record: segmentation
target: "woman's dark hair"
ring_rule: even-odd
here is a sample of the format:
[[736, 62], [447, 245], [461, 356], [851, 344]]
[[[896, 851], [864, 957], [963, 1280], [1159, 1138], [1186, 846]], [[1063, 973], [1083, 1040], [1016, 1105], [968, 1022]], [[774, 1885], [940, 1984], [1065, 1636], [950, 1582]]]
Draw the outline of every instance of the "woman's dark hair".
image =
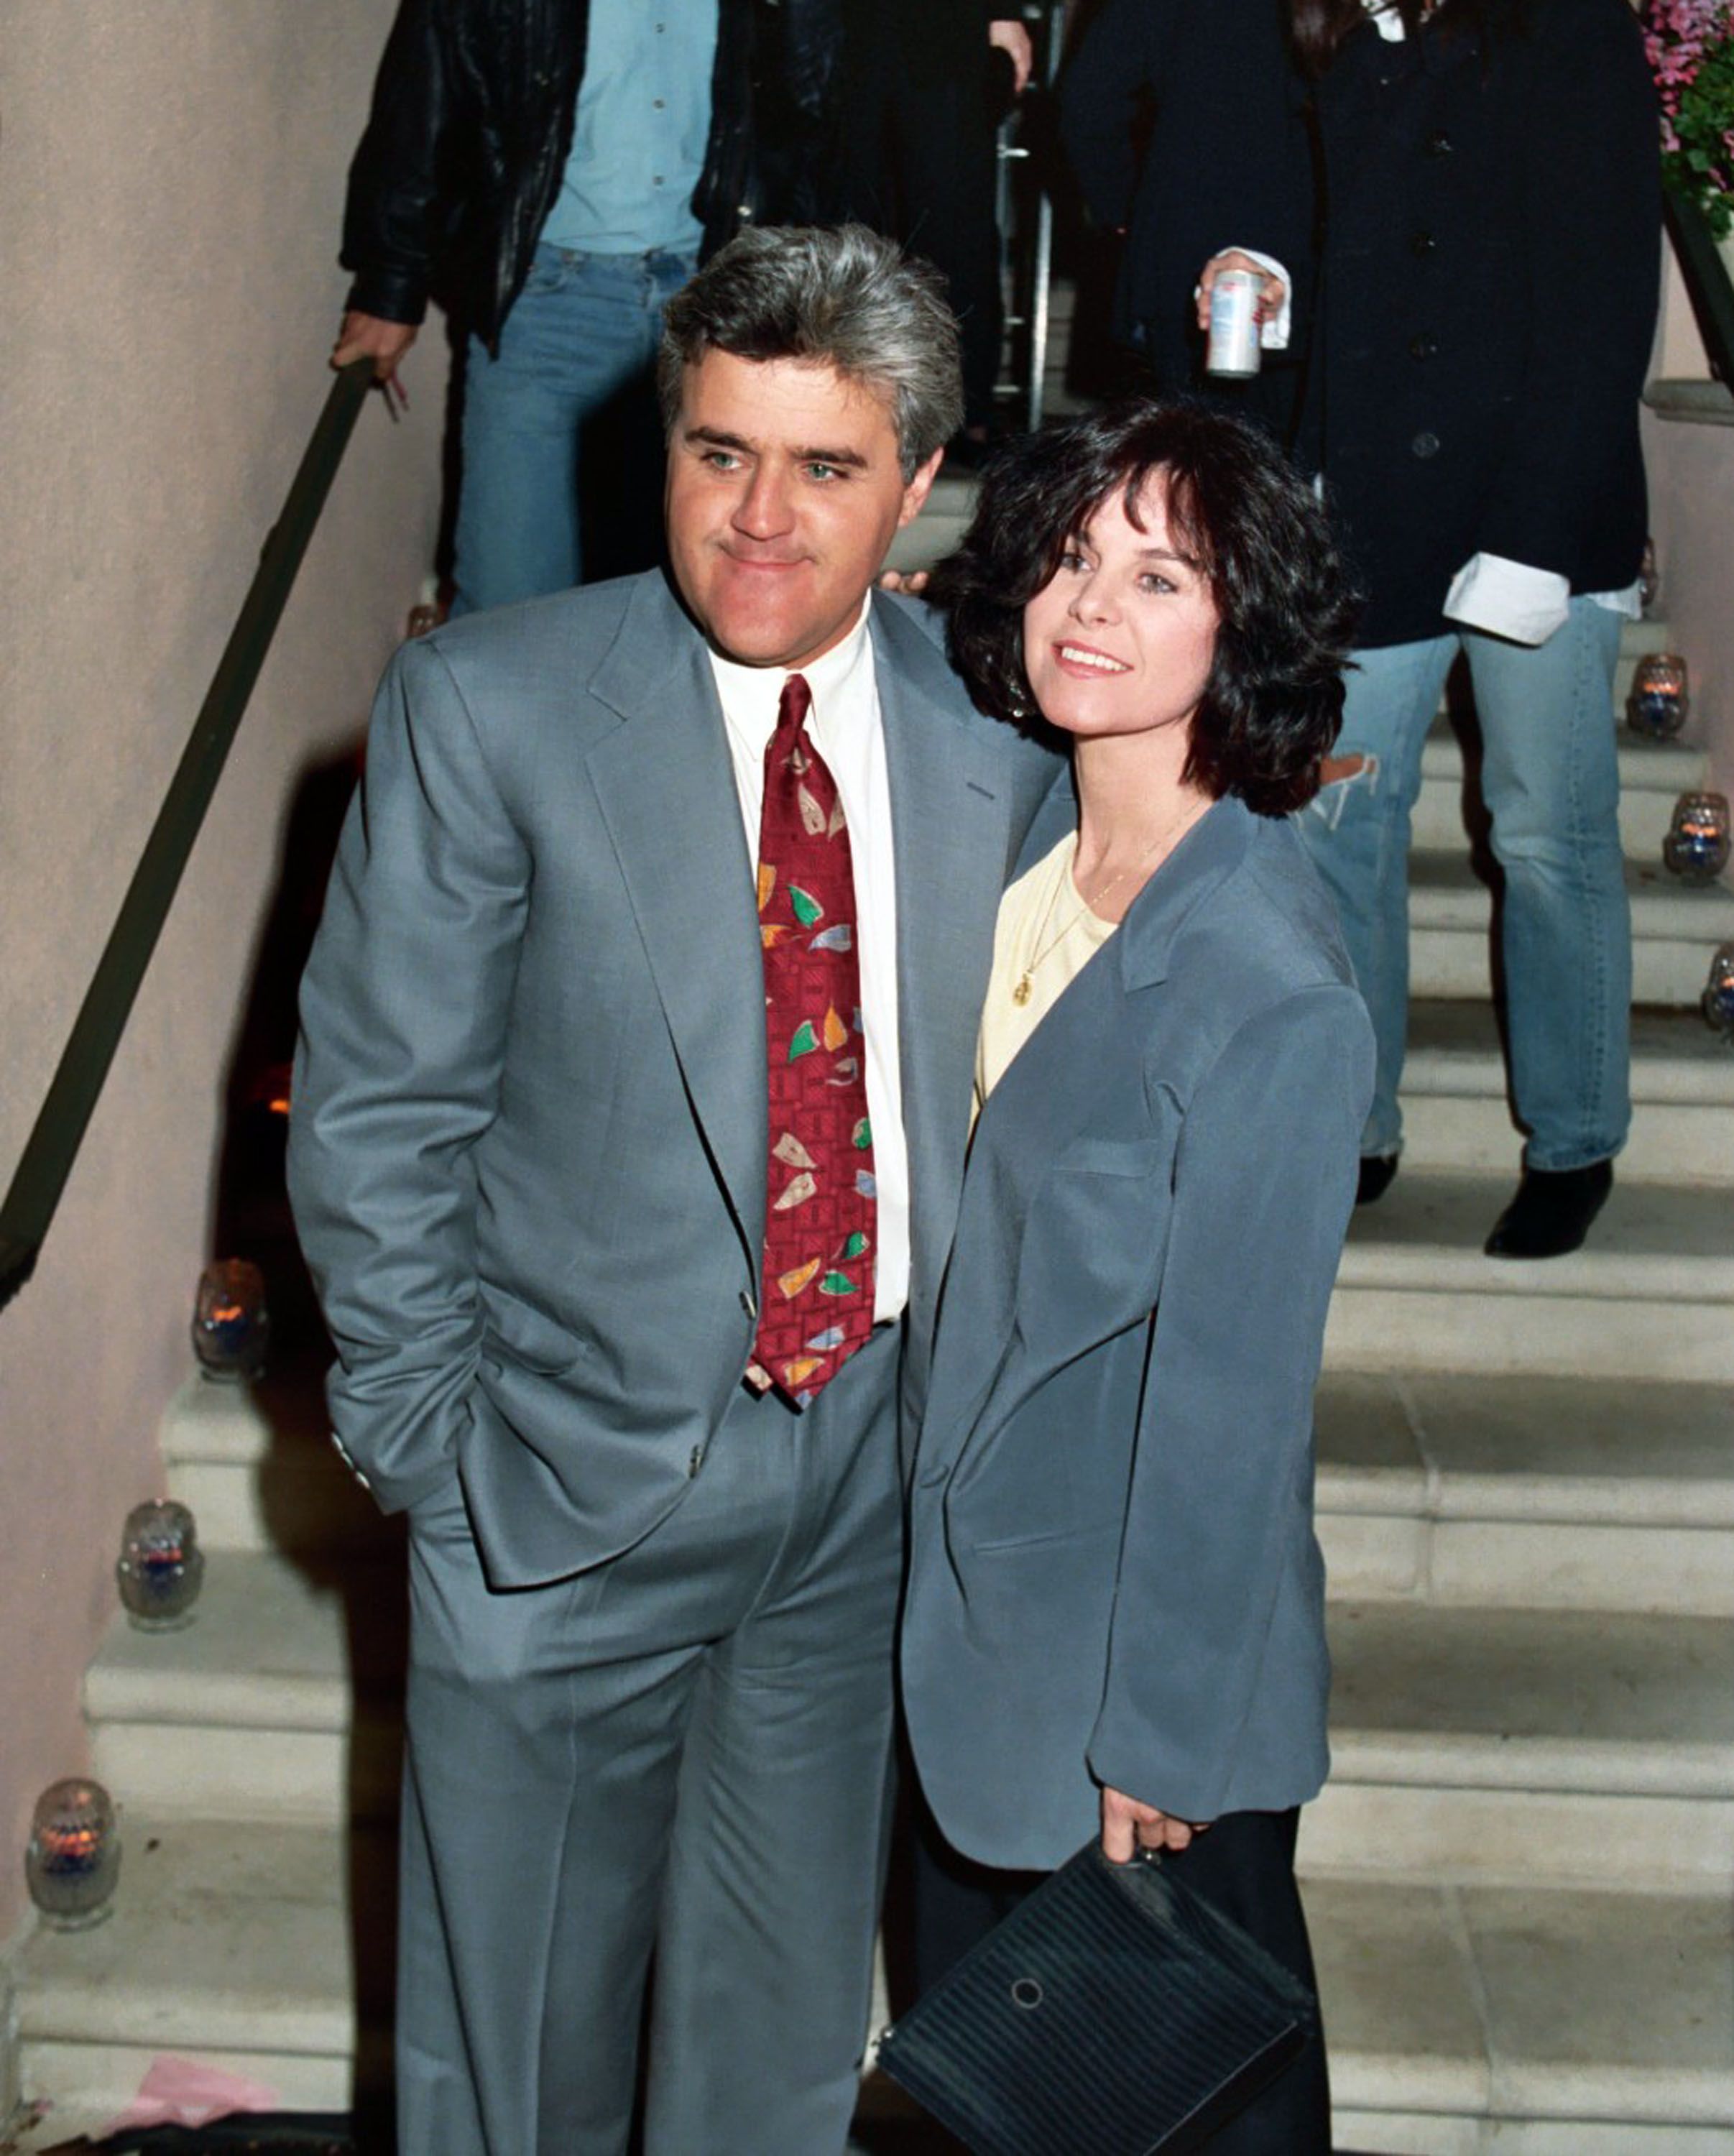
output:
[[[1305, 73], [1316, 78], [1328, 69], [1345, 39], [1368, 19], [1365, 0], [1291, 0], [1291, 33], [1295, 53]], [[1429, 11], [1420, 0], [1393, 0], [1409, 35], [1414, 36], [1430, 12], [1436, 12], [1439, 33], [1458, 36], [1490, 25], [1521, 12], [1522, 0], [1442, 0], [1437, 11]]]
[[1258, 814], [1282, 815], [1305, 804], [1318, 789], [1318, 766], [1338, 733], [1356, 598], [1316, 494], [1268, 437], [1245, 423], [1191, 403], [1137, 398], [1048, 426], [1005, 446], [985, 469], [977, 510], [958, 551], [936, 568], [927, 596], [948, 610], [950, 655], [981, 710], [1025, 719], [1036, 714], [1023, 660], [1023, 612], [1057, 572], [1062, 553], [1104, 503], [1122, 496], [1134, 522], [1140, 494], [1152, 479], [1164, 486], [1168, 528], [1199, 560], [1219, 617], [1213, 664], [1192, 727], [1185, 778], [1213, 797], [1234, 793]]

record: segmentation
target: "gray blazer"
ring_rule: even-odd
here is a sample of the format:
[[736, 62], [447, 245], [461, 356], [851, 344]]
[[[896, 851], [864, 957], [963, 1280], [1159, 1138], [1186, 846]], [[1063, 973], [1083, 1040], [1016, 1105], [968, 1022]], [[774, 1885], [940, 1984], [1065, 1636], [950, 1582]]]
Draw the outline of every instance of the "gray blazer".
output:
[[[1292, 829], [1224, 798], [1209, 811], [1136, 901], [1121, 931], [1074, 981], [1003, 1077], [981, 1116], [969, 1162], [916, 1458], [902, 1665], [908, 1723], [924, 1788], [944, 1833], [964, 1854], [997, 1866], [1052, 1868], [1098, 1830], [1100, 1783], [1192, 1820], [1293, 1805], [1315, 1794], [1327, 1769], [1322, 1564], [1312, 1528], [1312, 1402], [1328, 1301], [1356, 1183], [1359, 1134], [1372, 1086], [1373, 1040], [1325, 894]], [[1067, 780], [1044, 809], [1025, 855], [1038, 859], [1075, 814]]]
[[[364, 785], [348, 821], [304, 988], [289, 1161], [295, 1214], [340, 1356], [328, 1389], [336, 1436], [388, 1510], [407, 1506], [461, 1477], [494, 1583], [522, 1585], [566, 1575], [629, 1548], [680, 1503], [743, 1370], [752, 1343], [767, 1182], [765, 1035], [756, 893], [713, 677], [702, 641], [659, 576], [586, 588], [452, 624], [394, 658], [376, 704]], [[925, 1348], [962, 1173], [975, 1029], [999, 892], [1054, 767], [1051, 755], [977, 714], [910, 608], [879, 595], [871, 618], [896, 848], [902, 1085], [913, 1193], [913, 1330]]]

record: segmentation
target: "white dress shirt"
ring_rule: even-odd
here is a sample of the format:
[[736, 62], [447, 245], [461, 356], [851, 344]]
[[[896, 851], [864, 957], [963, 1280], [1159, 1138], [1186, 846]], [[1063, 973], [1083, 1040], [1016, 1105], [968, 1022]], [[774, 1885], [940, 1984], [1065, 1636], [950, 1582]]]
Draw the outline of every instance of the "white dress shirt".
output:
[[[896, 961], [897, 917], [890, 796], [872, 644], [868, 631], [870, 593], [857, 623], [841, 643], [801, 671], [813, 695], [808, 724], [813, 744], [833, 775], [848, 823], [855, 890], [857, 941], [865, 1047], [865, 1081], [877, 1193], [875, 1318], [878, 1322], [900, 1316], [907, 1301], [910, 1261], [908, 1160], [901, 1107]], [[766, 752], [776, 726], [785, 670], [741, 665], [712, 651], [709, 654], [722, 706], [750, 860], [758, 859]]]

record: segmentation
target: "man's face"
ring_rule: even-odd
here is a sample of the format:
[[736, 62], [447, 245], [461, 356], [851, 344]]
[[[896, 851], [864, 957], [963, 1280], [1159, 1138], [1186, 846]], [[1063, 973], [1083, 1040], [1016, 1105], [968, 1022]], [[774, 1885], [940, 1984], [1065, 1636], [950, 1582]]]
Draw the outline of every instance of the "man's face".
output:
[[718, 651], [739, 663], [793, 670], [813, 662], [847, 635], [895, 531], [920, 511], [942, 457], [937, 451], [906, 485], [899, 467], [897, 439], [889, 401], [822, 363], [783, 359], [753, 362], [712, 348], [685, 372], [681, 409], [669, 439], [665, 514], [673, 573], [689, 609]]

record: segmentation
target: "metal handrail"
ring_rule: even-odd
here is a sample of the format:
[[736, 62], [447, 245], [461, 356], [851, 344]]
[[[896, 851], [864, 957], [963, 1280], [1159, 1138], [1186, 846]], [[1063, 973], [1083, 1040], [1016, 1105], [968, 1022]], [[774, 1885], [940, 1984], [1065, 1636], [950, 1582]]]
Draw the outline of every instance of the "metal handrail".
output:
[[116, 917], [0, 1210], [0, 1309], [28, 1279], [60, 1200], [207, 810], [373, 376], [372, 361], [363, 358], [344, 367], [333, 382], [277, 521], [264, 544], [260, 562]]
[[1664, 197], [1665, 217], [1713, 373], [1731, 389], [1734, 389], [1734, 286], [1705, 213], [1698, 202], [1668, 191]]

